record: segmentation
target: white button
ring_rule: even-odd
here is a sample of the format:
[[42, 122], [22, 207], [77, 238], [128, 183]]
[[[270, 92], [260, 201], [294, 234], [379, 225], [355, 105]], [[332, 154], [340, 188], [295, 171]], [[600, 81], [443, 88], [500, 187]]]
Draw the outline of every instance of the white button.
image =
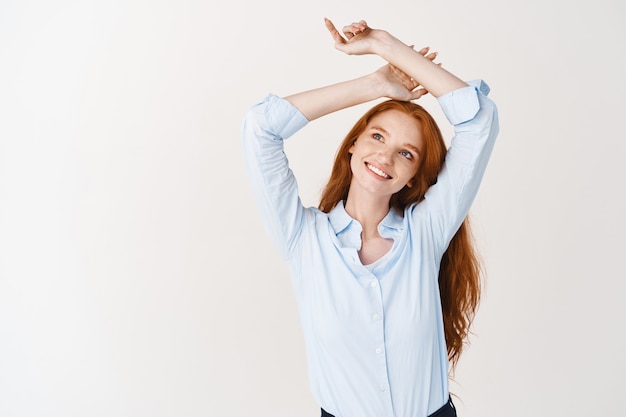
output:
[[376, 313], [375, 314], [374, 313], [372, 317], [373, 319], [374, 320], [378, 320], [380, 319], [380, 315]]
[[384, 391], [386, 390], [386, 386], [384, 385], [380, 385], [379, 387], [380, 391]]
[[378, 348], [374, 351], [378, 354], [382, 353], [382, 349], [380, 348]]
[[375, 288], [377, 285], [376, 281], [372, 281], [370, 285], [372, 288]]

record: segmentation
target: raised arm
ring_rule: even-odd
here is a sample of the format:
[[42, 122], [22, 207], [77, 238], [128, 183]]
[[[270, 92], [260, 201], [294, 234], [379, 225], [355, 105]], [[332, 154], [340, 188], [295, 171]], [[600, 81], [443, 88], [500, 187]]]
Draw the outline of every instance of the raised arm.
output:
[[[299, 200], [296, 180], [289, 166], [283, 147], [283, 142], [301, 128], [309, 121], [338, 110], [382, 97], [387, 97], [405, 100], [416, 99], [425, 94], [425, 90], [419, 89], [415, 81], [392, 65], [386, 64], [374, 73], [352, 80], [289, 96], [285, 99], [270, 95], [266, 99], [252, 107], [246, 115], [242, 131], [244, 156], [252, 185], [252, 189], [271, 238], [284, 258], [289, 258], [296, 247], [307, 213]], [[435, 54], [428, 54], [428, 48], [424, 48], [417, 54], [426, 55], [427, 59], [435, 59]]]
[[426, 56], [405, 44], [386, 31], [370, 28], [364, 20], [354, 23], [343, 28], [344, 38], [329, 19], [325, 19], [326, 26], [335, 40], [335, 48], [350, 55], [374, 54], [378, 55], [422, 86], [437, 98], [451, 91], [467, 86], [466, 83], [440, 66], [432, 62], [432, 55]]
[[[388, 63], [373, 73], [351, 80], [284, 97], [292, 104], [310, 121], [339, 110], [384, 97], [406, 101], [415, 100], [427, 93], [426, 89], [420, 88], [416, 78], [401, 70], [392, 62]], [[423, 48], [418, 51], [395, 40], [399, 43], [393, 45], [393, 49], [403, 46], [408, 48], [410, 59], [415, 59], [414, 55], [420, 58], [417, 70], [421, 69], [422, 61], [428, 62], [431, 66], [440, 69], [438, 65], [431, 62], [436, 58], [436, 53], [429, 53], [429, 48]], [[354, 40], [347, 41], [341, 37], [330, 21], [326, 18], [326, 25], [336, 42], [340, 39], [346, 44], [350, 43], [350, 47], [354, 49]], [[374, 34], [378, 38], [385, 39], [386, 32], [372, 30], [368, 28], [368, 33]], [[364, 43], [374, 43], [367, 37], [361, 34], [359, 40], [364, 40]], [[407, 68], [413, 63], [408, 62]], [[389, 36], [389, 41], [395, 38]], [[402, 53], [397, 53], [399, 58]], [[391, 52], [390, 56], [396, 54]]]
[[414, 206], [414, 215], [419, 216], [426, 215], [437, 236], [441, 237], [441, 248], [445, 249], [470, 209], [489, 159], [499, 128], [496, 105], [487, 97], [489, 89], [485, 83], [481, 81], [468, 84], [403, 43], [386, 31], [369, 28], [365, 20], [343, 27], [343, 36], [327, 18], [326, 25], [334, 40], [336, 49], [352, 55], [377, 54], [419, 84], [438, 99], [446, 116], [455, 129], [455, 135], [446, 156], [445, 163], [437, 177], [437, 183], [429, 189], [422, 204]]

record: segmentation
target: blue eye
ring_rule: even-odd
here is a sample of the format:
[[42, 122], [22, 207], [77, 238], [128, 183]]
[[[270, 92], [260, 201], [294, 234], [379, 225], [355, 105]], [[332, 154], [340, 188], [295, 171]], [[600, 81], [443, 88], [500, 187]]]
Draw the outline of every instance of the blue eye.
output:
[[382, 135], [381, 135], [378, 133], [374, 133], [372, 136], [375, 140], [382, 141], [383, 139]]
[[400, 154], [408, 159], [412, 159], [413, 157], [413, 155], [408, 151], [401, 151]]

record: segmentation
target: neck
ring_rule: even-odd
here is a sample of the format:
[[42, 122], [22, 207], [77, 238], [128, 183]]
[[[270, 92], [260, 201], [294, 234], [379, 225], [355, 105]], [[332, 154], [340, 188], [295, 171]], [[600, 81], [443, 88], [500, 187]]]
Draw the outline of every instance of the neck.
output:
[[350, 216], [361, 224], [362, 228], [362, 238], [379, 237], [378, 226], [383, 219], [389, 212], [389, 197], [374, 196], [374, 195], [355, 192], [351, 189], [348, 194], [345, 205], [345, 210]]

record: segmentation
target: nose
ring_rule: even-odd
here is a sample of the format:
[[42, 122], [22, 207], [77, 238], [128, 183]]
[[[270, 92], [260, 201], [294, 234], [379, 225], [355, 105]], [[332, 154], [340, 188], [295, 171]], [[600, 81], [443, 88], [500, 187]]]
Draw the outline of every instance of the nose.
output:
[[382, 150], [378, 153], [379, 157], [380, 163], [387, 165], [392, 165], [393, 163], [393, 156], [391, 151], [389, 150]]

